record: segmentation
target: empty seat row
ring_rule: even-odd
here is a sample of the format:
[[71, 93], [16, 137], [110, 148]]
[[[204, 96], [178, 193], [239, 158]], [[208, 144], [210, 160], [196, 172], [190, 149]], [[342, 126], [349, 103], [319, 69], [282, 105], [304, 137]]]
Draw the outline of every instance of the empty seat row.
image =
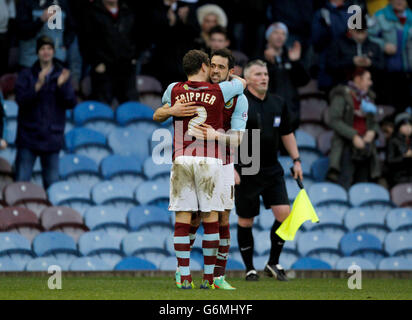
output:
[[148, 204], [161, 203], [163, 207], [167, 207], [169, 196], [169, 183], [168, 179], [160, 178], [158, 179], [144, 182], [135, 188], [134, 185], [124, 182], [117, 182], [107, 181], [96, 184], [93, 188], [83, 184], [75, 182], [63, 181], [55, 183], [48, 188], [48, 195], [52, 204], [56, 206], [66, 205], [73, 208], [77, 209], [84, 216], [85, 209], [95, 205], [111, 205], [124, 208], [130, 208], [140, 204]]

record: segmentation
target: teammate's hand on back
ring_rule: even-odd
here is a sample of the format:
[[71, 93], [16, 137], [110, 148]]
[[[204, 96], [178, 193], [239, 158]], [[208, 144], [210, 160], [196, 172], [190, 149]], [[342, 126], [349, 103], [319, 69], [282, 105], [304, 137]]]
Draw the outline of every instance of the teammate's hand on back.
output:
[[194, 126], [191, 130], [191, 135], [201, 140], [211, 140], [213, 141], [218, 139], [218, 133], [214, 128], [204, 123], [203, 124]]
[[303, 180], [303, 172], [300, 161], [296, 161], [293, 166], [294, 172], [294, 179], [295, 179], [299, 178], [302, 182]]
[[197, 112], [197, 106], [193, 106], [196, 102], [195, 101], [186, 103], [184, 99], [179, 99], [170, 109], [170, 114], [175, 117], [187, 117], [195, 115]]

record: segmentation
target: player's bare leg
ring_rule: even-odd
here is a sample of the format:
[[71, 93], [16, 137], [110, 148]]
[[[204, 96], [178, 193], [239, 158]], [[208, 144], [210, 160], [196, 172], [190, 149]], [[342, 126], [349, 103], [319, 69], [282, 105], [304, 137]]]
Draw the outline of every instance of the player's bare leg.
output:
[[175, 226], [174, 237], [174, 247], [176, 254], [177, 261], [181, 279], [181, 287], [177, 282], [177, 286], [185, 289], [189, 289], [193, 287], [192, 278], [190, 272], [190, 238], [189, 240], [190, 225], [192, 216], [192, 212], [178, 211], [180, 212], [176, 212]]
[[202, 212], [201, 217], [204, 229], [204, 234], [202, 244], [204, 259], [204, 271], [202, 283], [201, 288], [206, 289], [210, 288], [214, 289], [213, 279], [213, 275], [215, 266], [217, 253], [219, 245], [219, 221], [218, 223], [219, 216], [217, 211], [213, 211], [209, 212]]

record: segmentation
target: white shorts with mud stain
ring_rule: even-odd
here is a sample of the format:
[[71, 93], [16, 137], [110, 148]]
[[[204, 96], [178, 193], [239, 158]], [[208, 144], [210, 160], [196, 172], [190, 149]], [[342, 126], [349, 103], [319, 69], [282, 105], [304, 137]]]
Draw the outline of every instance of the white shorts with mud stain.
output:
[[221, 159], [206, 157], [180, 156], [174, 160], [171, 171], [170, 182], [170, 196], [169, 211], [199, 211], [203, 212], [220, 211], [224, 211], [223, 192], [224, 181], [223, 176], [223, 167]]

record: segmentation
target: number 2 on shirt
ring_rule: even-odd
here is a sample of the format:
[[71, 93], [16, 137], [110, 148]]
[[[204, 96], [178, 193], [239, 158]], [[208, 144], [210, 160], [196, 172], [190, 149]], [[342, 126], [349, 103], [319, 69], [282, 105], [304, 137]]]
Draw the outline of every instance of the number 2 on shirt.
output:
[[197, 116], [191, 119], [188, 124], [188, 133], [191, 134], [194, 126], [203, 124], [206, 121], [207, 117], [207, 112], [205, 108], [205, 107], [200, 106], [196, 109], [197, 115]]

